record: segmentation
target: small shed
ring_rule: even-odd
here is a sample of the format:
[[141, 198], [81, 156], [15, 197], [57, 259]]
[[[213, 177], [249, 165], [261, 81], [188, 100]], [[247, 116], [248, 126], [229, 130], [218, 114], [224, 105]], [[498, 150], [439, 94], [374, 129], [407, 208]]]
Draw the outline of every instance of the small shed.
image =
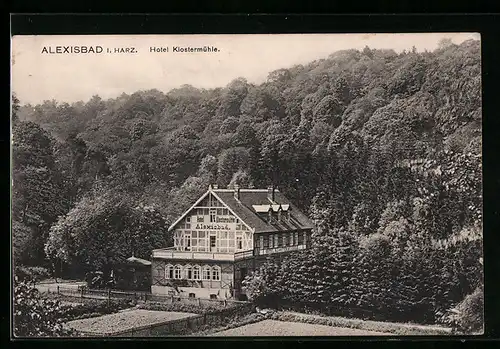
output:
[[150, 291], [151, 281], [151, 262], [147, 260], [133, 256], [131, 256], [115, 267], [114, 272], [115, 286], [117, 289], [138, 291]]

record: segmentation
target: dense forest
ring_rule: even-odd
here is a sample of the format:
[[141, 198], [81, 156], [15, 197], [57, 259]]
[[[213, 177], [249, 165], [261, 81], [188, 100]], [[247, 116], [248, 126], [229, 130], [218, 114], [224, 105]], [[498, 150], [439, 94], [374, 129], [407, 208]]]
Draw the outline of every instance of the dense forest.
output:
[[320, 308], [369, 308], [399, 320], [399, 313], [411, 314], [416, 321], [434, 321], [434, 314], [463, 300], [482, 283], [481, 69], [480, 42], [469, 40], [457, 46], [445, 39], [434, 52], [418, 52], [414, 47], [401, 53], [371, 49], [339, 51], [324, 59], [271, 72], [264, 83], [255, 85], [240, 77], [222, 88], [200, 89], [185, 85], [165, 93], [157, 90], [141, 91], [105, 100], [96, 95], [86, 102], [62, 103], [54, 100], [33, 106], [13, 98], [13, 198], [12, 221], [15, 265], [46, 267], [57, 275], [75, 277], [89, 270], [110, 270], [115, 263], [132, 254], [148, 259], [152, 249], [167, 246], [167, 226], [213, 183], [224, 186], [265, 187], [273, 183], [314, 220], [317, 226], [311, 251], [290, 257], [278, 265], [271, 261], [259, 279], [266, 284], [265, 297]]

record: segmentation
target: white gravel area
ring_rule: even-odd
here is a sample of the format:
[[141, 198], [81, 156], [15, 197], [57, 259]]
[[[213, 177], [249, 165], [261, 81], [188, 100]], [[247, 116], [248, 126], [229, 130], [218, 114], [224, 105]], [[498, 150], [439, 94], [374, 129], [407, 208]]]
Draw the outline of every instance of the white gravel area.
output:
[[227, 330], [210, 335], [213, 336], [389, 336], [394, 334], [388, 333], [378, 332], [355, 329], [335, 327], [322, 325], [316, 325], [304, 323], [278, 321], [274, 320], [264, 320], [259, 322]]

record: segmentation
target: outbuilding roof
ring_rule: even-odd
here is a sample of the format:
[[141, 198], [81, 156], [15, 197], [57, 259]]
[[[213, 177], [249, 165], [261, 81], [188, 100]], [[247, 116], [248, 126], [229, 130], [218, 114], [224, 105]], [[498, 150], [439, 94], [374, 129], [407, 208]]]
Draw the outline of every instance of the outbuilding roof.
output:
[[151, 262], [143, 259], [132, 256], [132, 257], [127, 258], [127, 260], [126, 261], [130, 263], [139, 264], [147, 266], [150, 266], [151, 264]]

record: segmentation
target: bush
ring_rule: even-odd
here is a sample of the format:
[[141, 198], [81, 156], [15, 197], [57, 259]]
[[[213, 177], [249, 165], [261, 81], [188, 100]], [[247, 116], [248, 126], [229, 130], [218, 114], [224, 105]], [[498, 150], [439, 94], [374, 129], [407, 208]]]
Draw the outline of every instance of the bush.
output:
[[170, 303], [149, 302], [140, 305], [138, 308], [148, 310], [167, 311], [178, 312], [182, 312], [198, 314], [210, 314], [218, 312], [225, 309], [232, 309], [238, 306], [228, 303], [226, 307], [220, 304], [212, 304], [208, 305], [204, 304], [199, 305], [197, 304], [182, 303], [178, 302]]
[[50, 299], [42, 298], [38, 290], [31, 284], [21, 281], [16, 280], [14, 287], [14, 301], [13, 306], [14, 320], [13, 324], [14, 336], [19, 337], [45, 337], [64, 336], [75, 335], [74, 331], [63, 328], [63, 318], [62, 314], [64, 310], [59, 301]]
[[99, 316], [115, 313], [123, 309], [130, 307], [129, 301], [123, 300], [114, 300], [109, 302], [109, 306], [107, 300], [99, 300], [99, 301], [82, 304], [74, 305], [63, 306], [61, 317], [64, 322], [80, 319]]
[[51, 274], [49, 270], [45, 268], [41, 267], [32, 267], [20, 266], [16, 266], [15, 270], [15, 274], [18, 278], [19, 281], [31, 281], [38, 282], [51, 276]]
[[440, 314], [439, 321], [451, 327], [454, 332], [458, 333], [467, 334], [482, 333], [484, 330], [484, 292], [482, 287], [478, 287], [474, 292], [466, 296], [463, 301], [462, 301], [454, 307], [450, 308], [445, 314]]
[[192, 335], [196, 336], [204, 336], [234, 328], [262, 321], [270, 318], [271, 314], [267, 314], [265, 315], [257, 313], [251, 313], [245, 315], [236, 317], [231, 319], [227, 323], [223, 325], [217, 326], [217, 324], [212, 323], [204, 326]]
[[283, 312], [276, 312], [270, 315], [270, 319], [280, 321], [306, 323], [316, 325], [350, 328], [378, 332], [392, 333], [398, 335], [446, 335], [450, 334], [447, 330], [443, 328], [417, 326], [409, 324], [403, 324], [372, 321], [367, 321], [359, 319], [355, 319], [339, 317], [329, 317], [300, 314], [294, 314]]

